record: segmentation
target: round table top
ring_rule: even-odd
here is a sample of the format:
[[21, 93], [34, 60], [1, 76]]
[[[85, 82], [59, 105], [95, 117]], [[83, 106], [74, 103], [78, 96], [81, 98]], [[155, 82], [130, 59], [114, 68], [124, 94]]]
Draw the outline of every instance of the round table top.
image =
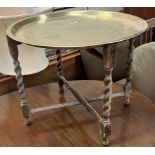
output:
[[0, 7], [0, 19], [7, 19], [20, 17], [24, 17], [36, 15], [40, 13], [43, 13], [47, 11], [48, 10], [52, 9], [53, 8], [45, 7]]
[[136, 36], [144, 32], [147, 28], [147, 22], [142, 19], [138, 17], [123, 13], [118, 12], [98, 11], [92, 11], [89, 10], [85, 11], [77, 11], [59, 12], [41, 15], [30, 18], [25, 19], [11, 25], [7, 30], [7, 35], [11, 38], [19, 42], [37, 46], [55, 48], [83, 48], [100, 46], [106, 44], [114, 43], [123, 41]]

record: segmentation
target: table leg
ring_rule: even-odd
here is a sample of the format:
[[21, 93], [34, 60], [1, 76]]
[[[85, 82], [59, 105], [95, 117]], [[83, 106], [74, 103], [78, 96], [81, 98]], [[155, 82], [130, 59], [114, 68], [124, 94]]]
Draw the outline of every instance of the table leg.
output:
[[17, 42], [16, 42], [9, 38], [7, 38], [9, 49], [11, 55], [13, 59], [14, 69], [14, 70], [16, 74], [17, 86], [19, 91], [20, 99], [20, 104], [22, 109], [23, 117], [24, 115], [26, 125], [32, 124], [31, 123], [30, 114], [30, 110], [28, 104], [25, 94], [25, 89], [23, 81], [23, 78], [21, 70], [20, 63], [18, 59], [18, 55], [19, 51], [18, 52]]
[[57, 56], [57, 79], [59, 87], [59, 93], [62, 94], [64, 93], [63, 84], [63, 82], [60, 77], [62, 76], [60, 75], [63, 75], [61, 61], [61, 50], [58, 49], [56, 52]]
[[108, 136], [110, 136], [111, 132], [111, 126], [110, 117], [111, 105], [112, 89], [112, 74], [113, 66], [115, 65], [116, 57], [116, 45], [114, 44], [112, 45], [107, 45], [104, 47], [103, 60], [104, 64], [104, 68], [106, 72], [105, 78], [104, 81], [105, 86], [104, 95], [105, 95], [103, 101], [103, 113], [102, 118], [103, 116], [103, 122], [101, 122], [101, 132], [102, 144], [104, 145], [108, 145], [109, 143]]
[[133, 58], [133, 53], [134, 47], [135, 39], [130, 39], [129, 42], [129, 48], [128, 59], [127, 63], [126, 76], [126, 82], [124, 86], [124, 105], [127, 106], [129, 105], [129, 97], [131, 93], [131, 70]]

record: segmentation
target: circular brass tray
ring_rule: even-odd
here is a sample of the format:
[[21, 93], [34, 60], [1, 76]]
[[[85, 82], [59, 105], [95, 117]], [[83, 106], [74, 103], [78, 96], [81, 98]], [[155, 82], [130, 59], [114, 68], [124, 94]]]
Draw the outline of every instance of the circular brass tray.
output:
[[25, 19], [15, 23], [10, 26], [7, 30], [7, 35], [11, 38], [19, 42], [29, 44], [35, 46], [55, 48], [81, 48], [94, 47], [117, 42], [123, 41], [136, 36], [144, 32], [147, 28], [147, 23], [142, 19], [135, 16], [117, 12], [97, 11], [70, 11], [68, 12], [59, 12], [40, 15]]

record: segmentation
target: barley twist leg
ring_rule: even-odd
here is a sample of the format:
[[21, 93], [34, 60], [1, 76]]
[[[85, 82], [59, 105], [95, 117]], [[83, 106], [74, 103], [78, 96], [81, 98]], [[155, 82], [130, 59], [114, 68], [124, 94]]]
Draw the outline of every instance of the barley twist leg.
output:
[[108, 145], [109, 143], [108, 136], [110, 136], [111, 132], [111, 128], [110, 115], [111, 107], [111, 103], [112, 87], [111, 89], [112, 85], [111, 70], [108, 72], [107, 73], [104, 80], [105, 87], [104, 94], [105, 95], [103, 101], [103, 119], [102, 134], [102, 141], [103, 145]]
[[124, 87], [124, 105], [127, 106], [129, 105], [129, 99], [131, 92], [131, 70], [133, 58], [133, 54], [134, 46], [135, 39], [130, 39], [129, 42], [129, 50], [127, 63], [126, 76], [126, 81]]
[[57, 56], [57, 79], [59, 87], [59, 93], [62, 94], [64, 93], [63, 85], [63, 81], [60, 79], [62, 78], [60, 78], [63, 73], [62, 71], [61, 58], [61, 50], [57, 50], [56, 52]]
[[104, 51], [103, 55], [104, 63], [104, 68], [106, 72], [105, 78], [104, 81], [105, 88], [104, 93], [103, 106], [103, 122], [101, 122], [101, 130], [102, 144], [106, 146], [109, 144], [109, 140], [108, 138], [111, 134], [111, 123], [110, 119], [111, 103], [112, 87], [112, 74], [113, 66], [115, 65], [116, 57], [116, 45], [112, 44], [114, 45], [106, 45]]
[[30, 112], [28, 104], [25, 93], [24, 83], [23, 82], [23, 78], [20, 65], [18, 58], [18, 50], [17, 43], [12, 40], [9, 38], [7, 38], [9, 47], [10, 53], [13, 59], [14, 69], [14, 70], [16, 74], [17, 86], [19, 91], [20, 99], [20, 103], [22, 110], [23, 115], [25, 119], [25, 124], [27, 125], [31, 124], [30, 113]]

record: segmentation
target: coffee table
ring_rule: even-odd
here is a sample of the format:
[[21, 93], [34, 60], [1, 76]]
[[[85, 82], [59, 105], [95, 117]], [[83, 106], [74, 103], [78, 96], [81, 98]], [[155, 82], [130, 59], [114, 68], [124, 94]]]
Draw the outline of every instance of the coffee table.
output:
[[[27, 124], [31, 124], [30, 113], [34, 113], [40, 111], [52, 110], [56, 107], [60, 108], [69, 106], [73, 106], [75, 103], [66, 104], [51, 106], [33, 109], [29, 108], [25, 94], [23, 79], [20, 64], [18, 58], [18, 44], [26, 44], [37, 47], [51, 48], [56, 49], [57, 59], [57, 73], [59, 88], [60, 95], [64, 95], [63, 85], [65, 85], [83, 106], [91, 113], [97, 118], [101, 125], [101, 129], [102, 145], [108, 145], [109, 143], [108, 137], [111, 133], [110, 110], [111, 112], [111, 98], [113, 97], [124, 96], [124, 105], [128, 106], [129, 102], [129, 97], [131, 90], [131, 78], [130, 73], [135, 37], [139, 35], [144, 32], [147, 28], [147, 23], [143, 20], [135, 16], [117, 12], [97, 11], [71, 11], [67, 12], [60, 12], [45, 14], [38, 16], [36, 16], [19, 21], [11, 25], [7, 30], [7, 38], [11, 56], [12, 56], [15, 67], [16, 77], [17, 81], [17, 85], [19, 89], [19, 93], [21, 98], [21, 105], [24, 116]], [[61, 60], [61, 49], [82, 49], [98, 47], [99, 46], [103, 46], [104, 50], [102, 58], [103, 59], [103, 63], [106, 73], [104, 81], [105, 88], [103, 96], [93, 98], [89, 99], [85, 99], [76, 89], [72, 87], [68, 81], [65, 78], [63, 74]], [[124, 86], [124, 92], [120, 93], [112, 94], [112, 79], [111, 74], [116, 61], [117, 56], [116, 45], [120, 42], [125, 40], [129, 40], [130, 44], [129, 48], [130, 50], [128, 57], [129, 58], [126, 78], [126, 82]], [[103, 98], [103, 112], [101, 117], [94, 108], [87, 102], [100, 99]]]

